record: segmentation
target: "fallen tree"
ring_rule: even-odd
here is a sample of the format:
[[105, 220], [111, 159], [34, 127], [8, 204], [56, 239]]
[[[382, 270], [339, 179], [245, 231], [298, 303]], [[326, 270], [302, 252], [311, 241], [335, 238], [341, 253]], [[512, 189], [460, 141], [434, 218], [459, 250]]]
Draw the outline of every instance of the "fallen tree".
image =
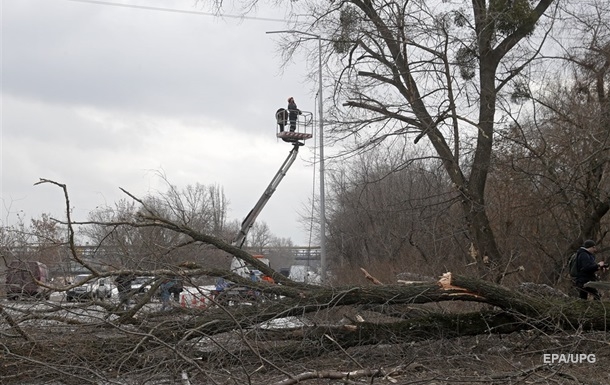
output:
[[[176, 308], [171, 312], [146, 312], [137, 306], [122, 314], [111, 307], [104, 308], [98, 303], [87, 303], [81, 307], [91, 309], [96, 316], [68, 323], [70, 308], [64, 317], [56, 308], [27, 312], [11, 317], [10, 327], [19, 332], [3, 331], [4, 375], [11, 368], [20, 368], [21, 373], [48, 371], [49, 376], [57, 375], [57, 369], [76, 377], [69, 368], [74, 366], [74, 352], [79, 352], [79, 361], [87, 362], [92, 373], [114, 371], [122, 373], [136, 373], [143, 368], [153, 368], [173, 356], [172, 371], [187, 368], [191, 372], [209, 373], [210, 368], [249, 367], [263, 365], [266, 369], [281, 373], [286, 363], [335, 354], [342, 355], [350, 349], [391, 344], [406, 344], [419, 341], [507, 333], [530, 330], [545, 334], [580, 333], [584, 330], [605, 330], [608, 319], [604, 302], [588, 302], [562, 298], [538, 298], [488, 282], [447, 273], [437, 282], [349, 287], [315, 287], [304, 285], [278, 288], [253, 285], [257, 290], [279, 292], [286, 296], [278, 300], [224, 307], [213, 305], [205, 309]], [[444, 302], [484, 304], [474, 311], [467, 305], [460, 311], [434, 310], [421, 305]], [[69, 330], [78, 330], [79, 340], [65, 339]], [[271, 326], [270, 322], [292, 319], [292, 325]], [[197, 269], [184, 270], [185, 275], [202, 273]], [[41, 329], [36, 325], [35, 320], [47, 322]], [[329, 372], [328, 378], [337, 378], [335, 372]], [[371, 369], [370, 377], [376, 376], [377, 371]], [[323, 316], [334, 312], [334, 318]]]
[[[260, 293], [261, 300], [229, 306], [220, 305], [207, 291], [199, 293], [208, 300], [205, 308], [177, 307], [167, 313], [150, 306], [154, 290], [136, 299], [132, 307], [126, 310], [111, 302], [92, 301], [76, 304], [57, 302], [0, 305], [0, 312], [6, 321], [1, 330], [2, 363], [0, 373], [3, 383], [38, 383], [62, 378], [61, 383], [97, 383], [101, 381], [123, 383], [144, 377], [157, 381], [200, 383], [220, 383], [230, 380], [239, 383], [296, 383], [324, 378], [343, 380], [362, 377], [387, 381], [403, 373], [417, 371], [401, 358], [400, 347], [431, 341], [459, 340], [471, 336], [514, 335], [534, 333], [528, 340], [528, 345], [545, 335], [582, 336], [584, 332], [606, 331], [609, 319], [605, 301], [582, 301], [563, 296], [539, 296], [539, 292], [527, 293], [473, 277], [444, 273], [437, 279], [416, 282], [384, 283], [363, 272], [372, 284], [356, 286], [320, 286], [290, 281], [242, 250], [215, 237], [197, 232], [185, 224], [159, 216], [143, 204], [137, 219], [101, 224], [105, 226], [158, 227], [178, 233], [187, 238], [186, 242], [211, 245], [252, 265], [276, 279], [277, 284], [251, 282], [226, 270], [188, 263], [150, 271], [128, 270], [100, 271], [88, 264], [93, 275], [104, 277], [123, 273], [158, 277], [178, 275], [188, 282], [202, 276], [223, 277]], [[377, 346], [389, 351], [399, 349], [386, 364], [393, 364], [391, 371], [359, 352], [378, 353]], [[550, 368], [533, 364], [528, 370], [507, 372], [506, 377], [524, 377]], [[597, 343], [605, 346], [602, 340], [587, 344], [589, 349], [597, 349]], [[86, 224], [67, 222], [68, 229]], [[497, 381], [498, 375], [489, 374], [489, 382]], [[67, 287], [49, 287], [58, 292]], [[571, 342], [569, 350], [580, 346]], [[160, 277], [151, 287], [156, 288], [160, 282]], [[323, 356], [327, 362], [314, 361]], [[74, 260], [84, 262], [75, 253]], [[535, 351], [548, 351], [549, 346]]]

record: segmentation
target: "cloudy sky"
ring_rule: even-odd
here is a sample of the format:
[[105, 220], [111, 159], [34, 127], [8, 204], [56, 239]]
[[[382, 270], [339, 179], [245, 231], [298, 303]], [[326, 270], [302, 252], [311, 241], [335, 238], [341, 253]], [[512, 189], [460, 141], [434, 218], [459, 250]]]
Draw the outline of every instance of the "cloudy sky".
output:
[[[281, 12], [260, 9], [248, 19], [210, 17], [191, 0], [107, 0], [112, 2], [150, 8], [119, 7], [79, 0], [3, 0], [1, 4], [2, 32], [1, 158], [2, 224], [12, 224], [17, 216], [36, 217], [45, 212], [63, 219], [64, 200], [61, 190], [53, 185], [33, 185], [42, 177], [68, 185], [75, 220], [86, 220], [87, 214], [98, 206], [109, 205], [124, 197], [119, 186], [140, 197], [165, 188], [158, 173], [180, 188], [198, 183], [221, 185], [230, 204], [229, 218], [242, 220], [260, 197], [292, 147], [275, 138], [274, 110], [286, 106], [287, 96], [294, 96], [301, 110], [315, 111], [315, 85], [307, 77], [309, 67], [298, 59], [282, 70], [278, 48], [279, 35], [267, 35], [266, 31], [288, 29]], [[299, 156], [258, 219], [267, 223], [274, 235], [291, 239], [297, 244], [306, 246], [310, 235], [299, 221], [317, 187], [317, 173], [313, 166], [315, 139], [299, 151]], [[186, 12], [158, 11], [150, 7], [169, 8]]]

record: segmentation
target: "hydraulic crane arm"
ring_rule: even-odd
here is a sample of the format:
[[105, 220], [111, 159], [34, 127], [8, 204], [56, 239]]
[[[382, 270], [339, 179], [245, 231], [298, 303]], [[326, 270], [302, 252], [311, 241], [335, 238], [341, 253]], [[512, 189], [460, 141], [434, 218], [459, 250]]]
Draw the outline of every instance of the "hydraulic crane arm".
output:
[[284, 177], [296, 158], [299, 147], [304, 144], [296, 141], [293, 144], [293, 148], [276, 174], [252, 210], [248, 214], [242, 223], [241, 228], [237, 236], [233, 241], [233, 245], [241, 248], [245, 241], [248, 233], [260, 213], [275, 191], [281, 181]]

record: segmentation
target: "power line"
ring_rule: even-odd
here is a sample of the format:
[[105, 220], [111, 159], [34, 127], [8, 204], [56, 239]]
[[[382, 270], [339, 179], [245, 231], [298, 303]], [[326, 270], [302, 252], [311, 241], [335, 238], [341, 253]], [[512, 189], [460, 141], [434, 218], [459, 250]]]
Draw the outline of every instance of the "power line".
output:
[[96, 0], [66, 0], [69, 1], [83, 3], [102, 5], [145, 10], [185, 14], [204, 16], [220, 17], [247, 20], [251, 20], [286, 23], [285, 19], [266, 18], [237, 15], [214, 13], [197, 11], [193, 11], [177, 9], [146, 6], [116, 3]]

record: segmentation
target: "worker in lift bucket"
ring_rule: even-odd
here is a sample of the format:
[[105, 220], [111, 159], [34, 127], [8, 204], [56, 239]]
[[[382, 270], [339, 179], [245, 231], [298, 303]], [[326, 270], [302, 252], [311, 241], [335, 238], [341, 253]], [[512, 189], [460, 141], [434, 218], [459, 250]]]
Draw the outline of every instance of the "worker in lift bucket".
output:
[[293, 132], [296, 130], [297, 118], [301, 113], [301, 112], [297, 107], [297, 106], [293, 97], [289, 97], [288, 100], [288, 107], [290, 126], [290, 131]]

